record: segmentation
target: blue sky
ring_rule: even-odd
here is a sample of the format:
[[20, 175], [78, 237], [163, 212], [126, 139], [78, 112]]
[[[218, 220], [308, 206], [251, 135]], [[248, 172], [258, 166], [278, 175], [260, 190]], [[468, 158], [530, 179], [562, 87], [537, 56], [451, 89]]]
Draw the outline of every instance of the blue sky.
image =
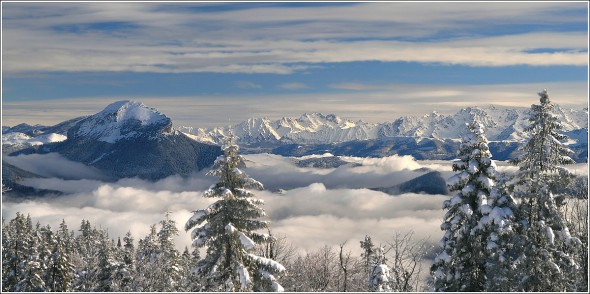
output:
[[379, 122], [405, 115], [425, 114], [432, 111], [453, 112], [464, 106], [496, 104], [515, 106], [529, 106], [536, 101], [536, 92], [547, 87], [557, 103], [573, 107], [585, 107], [588, 97], [588, 4], [584, 2], [442, 3], [89, 3], [10, 3], [2, 2], [3, 74], [2, 81], [3, 125], [13, 125], [20, 122], [50, 124], [83, 114], [93, 114], [114, 100], [135, 99], [161, 110], [179, 124], [201, 127], [223, 124], [230, 118], [236, 121], [254, 116], [278, 117], [299, 115], [305, 112], [335, 113], [348, 118]]

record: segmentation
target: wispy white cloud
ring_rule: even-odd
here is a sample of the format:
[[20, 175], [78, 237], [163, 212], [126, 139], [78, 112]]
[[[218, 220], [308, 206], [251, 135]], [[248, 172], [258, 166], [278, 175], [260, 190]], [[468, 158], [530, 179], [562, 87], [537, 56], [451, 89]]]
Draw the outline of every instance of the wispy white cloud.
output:
[[278, 86], [284, 89], [290, 90], [309, 89], [309, 88], [310, 87], [303, 83], [294, 82], [290, 83], [283, 83]]
[[228, 119], [237, 122], [253, 117], [267, 117], [271, 119], [278, 119], [284, 116], [297, 117], [306, 112], [333, 113], [345, 118], [375, 122], [392, 121], [402, 116], [427, 114], [435, 110], [439, 112], [448, 114], [457, 112], [461, 107], [474, 106], [487, 106], [491, 104], [515, 107], [529, 107], [534, 103], [538, 103], [537, 91], [547, 88], [554, 102], [564, 107], [579, 108], [586, 107], [588, 102], [587, 93], [589, 85], [585, 82], [548, 82], [542, 83], [461, 85], [405, 84], [367, 84], [363, 83], [333, 84], [329, 86], [342, 91], [338, 93], [315, 93], [311, 95], [287, 94], [246, 96], [216, 95], [181, 97], [81, 97], [74, 99], [60, 99], [48, 101], [3, 101], [3, 124], [10, 126], [25, 122], [32, 124], [55, 124], [80, 115], [90, 115], [98, 112], [111, 102], [124, 99], [135, 99], [159, 110], [171, 118], [176, 126], [215, 127], [227, 125]]
[[[529, 32], [488, 37], [476, 34], [478, 28], [514, 25], [537, 24], [541, 18], [545, 25], [559, 25], [586, 22], [583, 17], [572, 12], [585, 10], [586, 6], [580, 3], [365, 3], [349, 6], [315, 7], [270, 7], [223, 11], [199, 12], [198, 5], [141, 3], [8, 3], [3, 12], [4, 70], [9, 73], [28, 71], [100, 71], [262, 73], [285, 74], [305, 70], [305, 66], [293, 66], [294, 63], [311, 63], [366, 61], [399, 61], [488, 66], [526, 65], [539, 66], [562, 65], [587, 66], [587, 33], [582, 25], [576, 32]], [[560, 49], [550, 53], [533, 53], [530, 49]], [[448, 37], [434, 39], [439, 33]]]
[[262, 86], [258, 84], [252, 82], [246, 81], [237, 81], [234, 83], [237, 88], [244, 89], [258, 89], [262, 88]]

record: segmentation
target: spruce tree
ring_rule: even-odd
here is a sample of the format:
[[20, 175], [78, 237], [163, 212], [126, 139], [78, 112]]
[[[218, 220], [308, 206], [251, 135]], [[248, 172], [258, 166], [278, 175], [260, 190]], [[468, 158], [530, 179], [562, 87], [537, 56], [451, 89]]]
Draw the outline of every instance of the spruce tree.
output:
[[[487, 257], [485, 267], [485, 291], [496, 292], [506, 292], [513, 291], [514, 287], [515, 268], [514, 267], [515, 257], [518, 256], [518, 246], [514, 245], [518, 242], [518, 223], [516, 223], [515, 216], [518, 212], [518, 207], [515, 200], [507, 191], [506, 187], [502, 184], [493, 187], [488, 199], [481, 207], [482, 216], [475, 231], [475, 233], [483, 236], [485, 247], [485, 253]], [[493, 175], [493, 170], [489, 173]]]
[[158, 234], [159, 243], [158, 268], [161, 276], [159, 279], [160, 283], [157, 291], [164, 291], [169, 292], [181, 290], [181, 272], [180, 274], [181, 262], [179, 251], [175, 248], [175, 244], [173, 238], [178, 235], [179, 232], [176, 226], [176, 222], [170, 218], [170, 213], [167, 212], [164, 221], [163, 219], [160, 223], [162, 227]]
[[270, 259], [258, 256], [253, 253], [254, 245], [265, 243], [269, 237], [255, 231], [267, 228], [268, 222], [257, 219], [266, 215], [261, 206], [263, 201], [255, 198], [253, 193], [246, 189], [263, 189], [263, 184], [249, 177], [240, 169], [244, 164], [243, 158], [238, 154], [239, 148], [233, 141], [233, 135], [229, 139], [223, 148], [224, 154], [217, 158], [214, 167], [208, 174], [219, 177], [219, 181], [204, 193], [204, 197], [220, 199], [205, 209], [195, 211], [193, 216], [186, 223], [185, 230], [192, 230], [193, 246], [197, 248], [207, 246], [206, 256], [196, 264], [196, 271], [206, 279], [205, 291], [249, 291], [253, 290], [264, 291], [274, 290], [279, 291], [283, 290], [273, 275], [286, 269], [277, 262]]
[[3, 256], [2, 263], [3, 270], [2, 281], [2, 290], [11, 292], [18, 291], [17, 284], [24, 278], [25, 272], [25, 265], [27, 264], [29, 256], [28, 249], [29, 243], [29, 239], [33, 229], [31, 224], [24, 215], [17, 211], [15, 218], [9, 222], [5, 229], [2, 230], [3, 237], [2, 244], [3, 242], [2, 252]]
[[71, 285], [74, 278], [74, 274], [75, 270], [73, 265], [71, 264], [69, 255], [67, 251], [65, 243], [60, 235], [58, 234], [50, 260], [48, 271], [48, 278], [49, 283], [47, 285], [49, 291], [54, 292], [67, 292], [71, 291]]
[[115, 276], [116, 278], [115, 291], [120, 292], [135, 292], [133, 287], [134, 283], [135, 271], [135, 253], [133, 241], [134, 240], [130, 232], [128, 231], [123, 239], [123, 242], [121, 250], [121, 257], [119, 261], [119, 265]]
[[574, 277], [578, 267], [573, 256], [576, 251], [575, 246], [581, 246], [580, 239], [571, 236], [565, 220], [559, 211], [555, 200], [558, 195], [557, 191], [573, 178], [573, 174], [562, 165], [575, 163], [569, 156], [573, 152], [561, 142], [568, 138], [559, 132], [563, 127], [557, 117], [553, 112], [554, 107], [549, 98], [548, 91], [539, 92], [540, 104], [532, 104], [531, 109], [530, 126], [525, 129], [530, 137], [522, 150], [523, 154], [512, 162], [520, 167], [513, 190], [520, 202], [518, 219], [521, 227], [520, 255], [516, 262], [518, 278], [516, 291], [576, 291]]
[[485, 266], [487, 257], [485, 253], [485, 247], [486, 237], [478, 232], [478, 225], [488, 207], [484, 207], [490, 197], [494, 183], [495, 163], [491, 160], [491, 156], [481, 123], [475, 119], [469, 126], [469, 132], [463, 137], [458, 160], [453, 165], [453, 171], [458, 172], [448, 180], [449, 191], [458, 191], [451, 199], [444, 201], [443, 208], [448, 210], [444, 217], [444, 221], [440, 228], [446, 232], [441, 240], [442, 252], [438, 254], [431, 268], [431, 272], [434, 279], [434, 286], [436, 291], [461, 291], [478, 292], [484, 290], [486, 277]]
[[157, 290], [159, 282], [159, 271], [157, 262], [160, 249], [157, 234], [156, 226], [155, 224], [150, 227], [150, 232], [144, 239], [139, 241], [138, 248], [136, 255], [136, 268], [135, 289], [141, 292], [152, 292]]
[[115, 276], [118, 265], [115, 260], [114, 257], [113, 247], [111, 243], [108, 239], [108, 236], [104, 236], [101, 241], [99, 247], [99, 251], [97, 268], [94, 269], [97, 281], [93, 291], [98, 292], [112, 292], [114, 289], [114, 284]]

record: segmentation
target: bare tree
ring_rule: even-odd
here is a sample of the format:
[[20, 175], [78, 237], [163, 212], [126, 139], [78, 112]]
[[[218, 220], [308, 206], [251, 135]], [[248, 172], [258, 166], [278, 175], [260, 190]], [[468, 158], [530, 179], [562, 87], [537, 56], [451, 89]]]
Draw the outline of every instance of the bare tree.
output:
[[388, 242], [391, 262], [391, 273], [392, 283], [391, 287], [393, 291], [409, 292], [414, 291], [420, 291], [421, 276], [422, 270], [422, 263], [429, 248], [429, 246], [425, 239], [413, 240], [414, 231], [410, 231], [405, 233], [395, 232], [393, 238], [392, 242]]
[[274, 260], [282, 264], [286, 264], [290, 262], [297, 254], [297, 248], [289, 241], [285, 235], [275, 236], [268, 227], [268, 234], [270, 238], [263, 244], [257, 246], [257, 251], [260, 252], [260, 255]]
[[344, 251], [344, 247], [346, 243], [346, 241], [339, 245], [340, 249], [339, 254], [339, 264], [341, 269], [343, 273], [343, 287], [341, 292], [347, 292], [348, 277], [348, 273], [350, 258], [350, 251], [348, 251], [345, 255]]

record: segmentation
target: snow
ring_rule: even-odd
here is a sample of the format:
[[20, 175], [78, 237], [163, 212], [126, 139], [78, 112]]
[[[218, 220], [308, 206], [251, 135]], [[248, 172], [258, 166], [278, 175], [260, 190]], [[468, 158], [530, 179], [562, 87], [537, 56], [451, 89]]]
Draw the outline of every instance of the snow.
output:
[[205, 217], [207, 216], [207, 212], [204, 210], [199, 210], [194, 212], [193, 216], [190, 217], [185, 226], [187, 228], [193, 227], [195, 225], [200, 223], [204, 221]]
[[54, 133], [45, 134], [35, 137], [31, 137], [23, 133], [15, 132], [4, 134], [2, 136], [2, 145], [27, 145], [34, 146], [63, 141], [67, 139], [67, 137], [63, 135]]
[[249, 274], [248, 269], [241, 264], [238, 264], [237, 269], [239, 274], [240, 280], [240, 282], [242, 289], [247, 289], [251, 283], [250, 275]]
[[494, 184], [493, 180], [486, 176], [482, 174], [480, 174], [477, 179], [478, 182], [485, 188], [489, 190], [490, 189], [494, 186]]
[[255, 243], [255, 242], [243, 233], [241, 232], [238, 233], [240, 242], [246, 249], [246, 250], [250, 250], [254, 248], [256, 244]]
[[26, 143], [31, 137], [23, 133], [15, 132], [11, 133], [5, 134], [2, 135], [2, 144], [5, 145], [22, 145]]
[[[474, 174], [478, 172], [479, 170], [479, 163], [475, 160], [470, 160], [469, 163], [467, 170], [470, 174]], [[479, 151], [478, 149], [474, 149], [475, 152], [475, 150]]]
[[[135, 137], [141, 134], [140, 128], [152, 126], [162, 127], [167, 126], [171, 122], [169, 118], [155, 109], [148, 107], [142, 103], [137, 101], [119, 101], [109, 105], [102, 111], [81, 121], [76, 136], [83, 136], [92, 138], [102, 142], [114, 143], [118, 141]], [[131, 129], [126, 126], [134, 126]], [[134, 125], [139, 123], [139, 126]]]
[[248, 254], [248, 256], [257, 262], [257, 263], [262, 264], [278, 272], [282, 272], [286, 271], [285, 267], [278, 262], [274, 261], [274, 260], [262, 257], [252, 254]]
[[230, 234], [235, 232], [238, 230], [230, 223], [228, 223], [225, 227], [225, 231]]
[[554, 244], [555, 235], [551, 227], [547, 226], [546, 229], [546, 233], [547, 239], [550, 244]]
[[[251, 118], [232, 127], [236, 136], [245, 141], [255, 141], [259, 139], [270, 140], [282, 140], [299, 144], [321, 143], [332, 143], [356, 140], [378, 139], [384, 137], [420, 137], [454, 139], [461, 138], [467, 130], [466, 125], [475, 117], [479, 118], [489, 141], [500, 141], [504, 140], [521, 141], [526, 138], [525, 127], [529, 125], [530, 108], [516, 108], [500, 106], [484, 107], [467, 107], [454, 114], [444, 115], [435, 112], [427, 115], [419, 116], [404, 116], [393, 121], [376, 124], [359, 121], [354, 122], [331, 114], [326, 115], [319, 113], [304, 114], [298, 118], [286, 117], [273, 121], [266, 118]], [[564, 132], [588, 127], [587, 110], [566, 110], [556, 107], [558, 116], [564, 125]], [[181, 131], [196, 136], [198, 141], [219, 143], [228, 133], [228, 128], [211, 128], [207, 129], [199, 128], [183, 127]]]
[[475, 187], [471, 184], [466, 184], [468, 185], [465, 185], [463, 189], [460, 191], [465, 195], [467, 195], [475, 191]]
[[444, 261], [446, 263], [450, 263], [451, 259], [451, 258], [446, 251], [443, 250], [440, 254], [437, 255], [434, 261], [436, 263], [440, 261]]

